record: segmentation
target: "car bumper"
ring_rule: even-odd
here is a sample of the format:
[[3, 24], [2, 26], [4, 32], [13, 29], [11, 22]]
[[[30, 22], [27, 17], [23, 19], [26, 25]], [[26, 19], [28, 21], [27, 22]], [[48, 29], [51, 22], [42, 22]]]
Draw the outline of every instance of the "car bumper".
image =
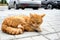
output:
[[18, 8], [19, 7], [30, 7], [28, 8], [33, 7], [41, 7], [41, 5], [39, 4], [16, 4]]

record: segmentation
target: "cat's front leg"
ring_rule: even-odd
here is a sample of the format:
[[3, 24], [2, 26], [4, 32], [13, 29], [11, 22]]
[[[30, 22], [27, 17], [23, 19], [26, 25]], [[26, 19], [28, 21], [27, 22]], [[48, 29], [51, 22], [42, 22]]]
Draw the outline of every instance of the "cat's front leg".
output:
[[19, 30], [20, 28], [20, 33], [23, 33], [24, 32], [24, 28], [20, 23], [17, 27]]

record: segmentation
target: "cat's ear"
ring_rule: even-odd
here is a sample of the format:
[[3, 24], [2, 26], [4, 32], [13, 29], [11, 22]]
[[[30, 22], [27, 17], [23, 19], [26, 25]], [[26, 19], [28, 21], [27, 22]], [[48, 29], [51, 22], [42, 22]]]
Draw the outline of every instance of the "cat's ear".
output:
[[37, 14], [35, 12], [34, 14], [30, 13], [30, 16], [34, 17], [32, 16], [37, 16]]
[[47, 14], [42, 14], [39, 16], [43, 17]]
[[33, 15], [34, 14], [30, 13], [30, 17], [33, 17]]

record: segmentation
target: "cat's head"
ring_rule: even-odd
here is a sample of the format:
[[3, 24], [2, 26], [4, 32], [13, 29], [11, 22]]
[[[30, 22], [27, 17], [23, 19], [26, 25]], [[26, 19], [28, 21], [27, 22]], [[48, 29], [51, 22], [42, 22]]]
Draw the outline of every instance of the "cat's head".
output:
[[45, 14], [39, 14], [41, 15], [37, 14], [30, 14], [30, 24], [34, 30], [39, 32], [40, 31], [41, 31], [39, 26], [41, 25], [43, 21], [43, 16], [44, 18]]

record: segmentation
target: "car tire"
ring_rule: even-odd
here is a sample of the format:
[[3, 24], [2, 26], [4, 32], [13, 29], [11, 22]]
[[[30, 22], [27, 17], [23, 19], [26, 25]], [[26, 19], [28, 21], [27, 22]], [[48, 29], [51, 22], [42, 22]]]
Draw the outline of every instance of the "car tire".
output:
[[9, 10], [12, 8], [8, 7], [8, 11]]
[[35, 7], [32, 9], [37, 10], [38, 10], [38, 7]]
[[46, 9], [47, 9], [47, 7], [43, 8]]
[[23, 11], [25, 8], [22, 8]]
[[52, 5], [50, 4], [48, 4], [47, 7], [47, 9], [53, 9]]

